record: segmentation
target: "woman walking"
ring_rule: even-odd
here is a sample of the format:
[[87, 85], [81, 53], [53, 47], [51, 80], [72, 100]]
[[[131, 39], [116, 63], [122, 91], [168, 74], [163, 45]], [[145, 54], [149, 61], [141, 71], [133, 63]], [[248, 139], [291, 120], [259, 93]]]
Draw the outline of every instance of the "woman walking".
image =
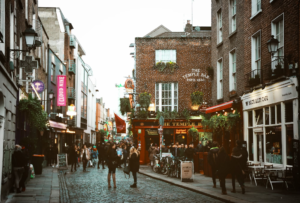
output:
[[225, 147], [221, 147], [218, 153], [217, 160], [218, 170], [218, 174], [220, 182], [220, 185], [222, 189], [222, 193], [223, 195], [227, 195], [225, 180], [227, 175], [229, 172], [229, 167], [230, 161], [229, 157], [226, 152], [224, 148]]
[[128, 156], [127, 145], [123, 145], [123, 154], [124, 168], [126, 167], [127, 161]]
[[73, 166], [75, 171], [76, 171], [76, 167], [77, 163], [76, 159], [77, 157], [76, 145], [74, 144], [71, 148], [70, 146], [69, 155], [69, 159], [71, 166], [71, 172], [73, 172]]
[[110, 147], [108, 153], [108, 169], [109, 167], [108, 174], [108, 179], [107, 177], [108, 183], [108, 188], [111, 188], [111, 174], [113, 178], [114, 188], [116, 188], [116, 178], [115, 176], [116, 168], [118, 164], [118, 158], [119, 158], [117, 154], [116, 147], [115, 143], [113, 143]]
[[129, 186], [132, 188], [136, 188], [137, 186], [137, 173], [139, 170], [139, 153], [135, 147], [132, 147], [130, 150], [129, 164], [129, 168], [132, 173], [134, 180], [134, 184]]

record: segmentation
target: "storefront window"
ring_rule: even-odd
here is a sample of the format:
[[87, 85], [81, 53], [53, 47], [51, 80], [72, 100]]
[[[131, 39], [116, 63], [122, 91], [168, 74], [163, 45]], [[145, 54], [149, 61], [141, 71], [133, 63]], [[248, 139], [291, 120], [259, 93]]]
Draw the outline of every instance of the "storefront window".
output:
[[254, 152], [253, 137], [253, 129], [248, 129], [248, 135], [249, 139], [248, 143], [249, 151], [249, 159], [250, 161], [254, 161]]
[[293, 122], [293, 102], [287, 102], [289, 103], [285, 103], [285, 122]]
[[253, 113], [254, 112], [250, 111], [248, 113], [248, 126], [251, 127], [253, 126]]
[[269, 125], [269, 107], [266, 107], [265, 110], [265, 125]]
[[292, 165], [294, 164], [293, 153], [293, 125], [286, 125], [286, 149], [287, 159], [286, 161], [287, 165]]
[[279, 104], [280, 105], [276, 105], [277, 111], [277, 124], [281, 124], [281, 105]]
[[275, 106], [272, 106], [271, 109], [271, 124], [275, 124]]
[[263, 123], [263, 109], [257, 109], [259, 110], [255, 110], [255, 119], [256, 125], [262, 125]]
[[278, 164], [282, 164], [282, 149], [281, 130], [281, 126], [276, 126], [278, 127], [270, 127], [266, 128], [266, 162]]

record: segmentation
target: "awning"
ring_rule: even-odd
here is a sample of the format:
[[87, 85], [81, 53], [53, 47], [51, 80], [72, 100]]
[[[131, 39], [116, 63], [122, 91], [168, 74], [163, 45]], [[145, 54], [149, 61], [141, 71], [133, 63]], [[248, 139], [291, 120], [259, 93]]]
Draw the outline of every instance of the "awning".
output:
[[233, 99], [232, 101], [227, 102], [214, 106], [210, 107], [206, 109], [206, 114], [216, 112], [229, 108], [231, 108], [233, 103]]
[[66, 130], [67, 126], [66, 124], [62, 123], [49, 120], [49, 123], [51, 127], [61, 129]]

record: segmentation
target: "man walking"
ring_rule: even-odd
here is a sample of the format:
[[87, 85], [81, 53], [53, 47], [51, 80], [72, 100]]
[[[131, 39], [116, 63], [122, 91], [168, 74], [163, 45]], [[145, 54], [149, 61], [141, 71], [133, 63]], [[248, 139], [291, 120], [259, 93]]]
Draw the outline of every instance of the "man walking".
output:
[[86, 146], [85, 144], [84, 147], [82, 151], [81, 156], [83, 164], [83, 172], [87, 171], [86, 170], [87, 163], [90, 158], [90, 154], [89, 150]]
[[218, 146], [218, 144], [215, 140], [212, 145], [212, 149], [211, 147], [210, 150], [208, 154], [208, 161], [211, 166], [212, 173], [213, 187], [214, 188], [216, 188], [216, 172], [218, 168], [217, 167], [217, 161], [219, 149]]
[[104, 158], [105, 154], [104, 147], [104, 143], [101, 144], [99, 141], [98, 145], [97, 150], [98, 148], [98, 169], [100, 169], [99, 165], [102, 163], [102, 169], [105, 169], [104, 164]]

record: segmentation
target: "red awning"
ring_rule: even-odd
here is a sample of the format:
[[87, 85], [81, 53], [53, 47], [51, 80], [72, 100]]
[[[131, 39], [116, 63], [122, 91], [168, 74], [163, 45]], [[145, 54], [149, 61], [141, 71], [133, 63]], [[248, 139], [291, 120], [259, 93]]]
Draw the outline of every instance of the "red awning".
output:
[[233, 103], [233, 100], [225, 103], [224, 103], [214, 106], [210, 107], [206, 109], [206, 114], [216, 112], [229, 108], [231, 108]]

